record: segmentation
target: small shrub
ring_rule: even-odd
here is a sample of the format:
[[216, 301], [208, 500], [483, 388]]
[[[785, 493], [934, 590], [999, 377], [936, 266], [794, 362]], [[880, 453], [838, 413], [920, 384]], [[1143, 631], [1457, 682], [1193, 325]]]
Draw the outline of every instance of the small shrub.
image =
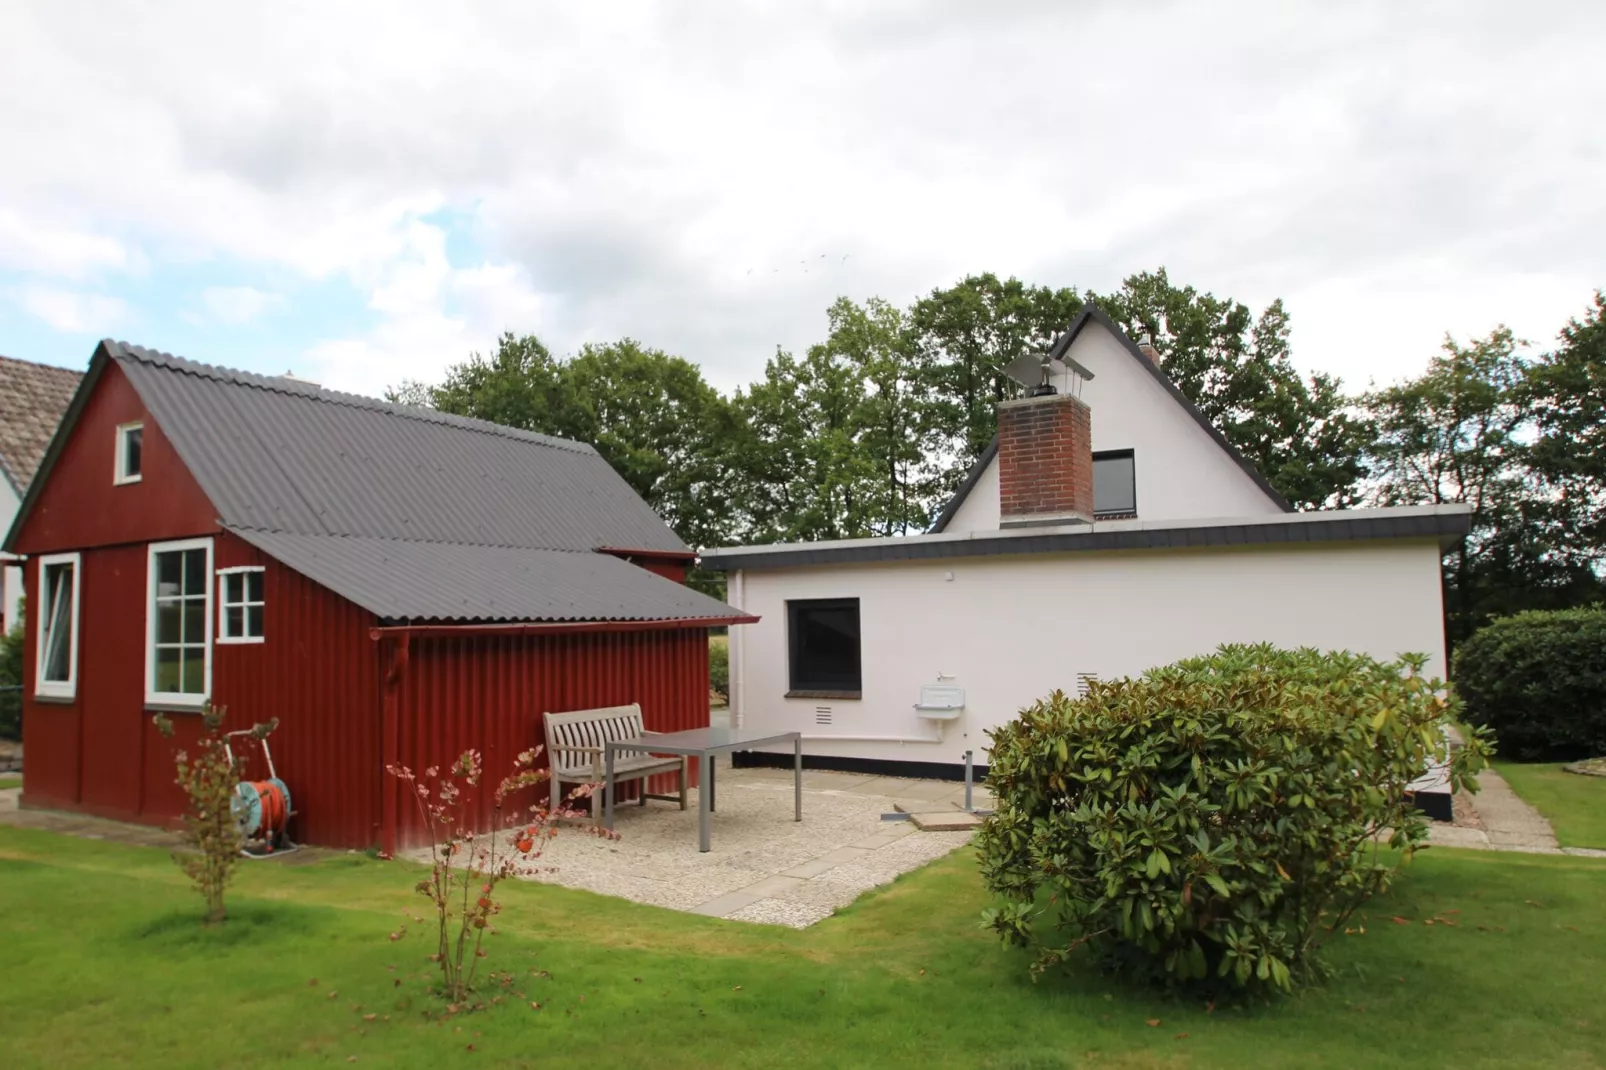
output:
[[1468, 722], [1490, 728], [1497, 735], [1503, 753], [1526, 760], [1550, 759], [1563, 760], [1606, 755], [1606, 607], [1553, 611], [1529, 611], [1493, 621], [1462, 642], [1453, 661], [1453, 679], [1465, 703]]
[[[175, 756], [177, 782], [187, 796], [188, 806], [183, 818], [188, 851], [174, 851], [173, 858], [194, 883], [206, 903], [205, 921], [211, 925], [225, 920], [224, 892], [242, 858], [243, 830], [233, 809], [245, 759], [239, 755], [231, 759], [223, 732], [227, 709], [206, 703], [201, 712], [203, 731], [195, 757], [180, 749]], [[173, 723], [164, 715], [157, 716], [156, 725], [163, 736], [170, 739], [174, 733]], [[276, 720], [252, 728], [253, 739], [263, 739], [278, 725]]]
[[[1358, 655], [1226, 645], [1213, 654], [1151, 671], [1139, 679], [1094, 684], [1080, 700], [1055, 692], [994, 732], [988, 781], [999, 803], [978, 837], [987, 887], [1006, 901], [986, 917], [1007, 943], [1035, 949], [1034, 977], [1086, 944], [1108, 966], [1169, 982], [1211, 981], [1244, 988], [1289, 989], [1316, 971], [1316, 951], [1365, 901], [1388, 887], [1394, 865], [1373, 832], [1392, 828], [1387, 843], [1408, 858], [1427, 830], [1403, 791], [1442, 745], [1440, 727], [1457, 706], [1440, 681], [1423, 678], [1420, 656], [1386, 664]], [[1470, 774], [1485, 762], [1487, 743], [1476, 734], [1452, 761], [1455, 786], [1476, 790]]]
[[728, 699], [730, 693], [729, 686], [729, 651], [728, 640], [723, 637], [715, 637], [710, 640], [709, 660], [710, 689]]
[[[408, 786], [430, 841], [430, 874], [415, 885], [416, 892], [430, 899], [435, 911], [437, 950], [431, 957], [442, 970], [441, 994], [454, 1010], [461, 1009], [472, 992], [479, 961], [486, 956], [482, 940], [502, 907], [496, 895], [499, 882], [530, 871], [557, 830], [557, 818], [586, 816], [573, 809], [550, 810], [545, 792], [535, 792], [540, 800], [523, 813], [509, 811], [512, 796], [522, 789], [538, 787], [548, 779], [548, 771], [534, 766], [540, 747], [518, 754], [512, 773], [499, 784], [493, 795], [492, 831], [482, 836], [474, 830], [463, 788], [478, 788], [483, 772], [479, 751], [464, 751], [443, 778], [433, 765], [417, 775], [405, 766], [387, 765], [387, 772]], [[616, 839], [616, 834], [589, 824], [582, 827], [594, 834]], [[570, 794], [570, 800], [591, 793], [588, 785]], [[391, 940], [400, 939], [404, 931], [391, 933]]]
[[24, 635], [24, 626], [19, 614], [19, 619], [8, 633], [0, 634], [0, 739], [21, 740], [21, 733]]

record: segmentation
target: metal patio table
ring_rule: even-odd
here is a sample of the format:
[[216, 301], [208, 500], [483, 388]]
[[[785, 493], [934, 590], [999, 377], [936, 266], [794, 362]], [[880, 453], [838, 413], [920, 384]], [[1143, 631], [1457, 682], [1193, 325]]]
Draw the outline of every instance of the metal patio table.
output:
[[754, 749], [761, 746], [791, 742], [794, 749], [794, 789], [795, 821], [802, 821], [801, 734], [795, 731], [784, 732], [758, 731], [734, 728], [708, 727], [641, 737], [633, 740], [608, 740], [605, 745], [605, 827], [613, 829], [615, 754], [622, 752], [643, 752], [699, 758], [699, 845], [701, 853], [710, 851], [710, 815], [715, 805], [715, 755]]

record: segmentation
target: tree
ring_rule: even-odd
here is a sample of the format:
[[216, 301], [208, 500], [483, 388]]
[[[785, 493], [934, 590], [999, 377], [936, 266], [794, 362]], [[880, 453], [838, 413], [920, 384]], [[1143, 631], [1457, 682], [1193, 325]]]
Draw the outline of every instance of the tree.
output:
[[733, 403], [740, 413], [741, 436], [733, 453], [740, 457], [738, 479], [743, 513], [742, 540], [753, 542], [796, 541], [865, 537], [875, 534], [873, 511], [880, 475], [871, 456], [859, 446], [859, 423], [866, 401], [865, 379], [854, 361], [824, 345], [816, 345], [802, 361], [781, 350], [767, 363], [764, 380], [736, 394]]
[[428, 388], [406, 382], [386, 394], [399, 403], [427, 403], [438, 410], [593, 444], [614, 469], [693, 547], [725, 542], [729, 531], [725, 449], [732, 436], [733, 412], [727, 400], [705, 382], [697, 365], [627, 339], [605, 346], [588, 345], [568, 361], [554, 357], [536, 337], [506, 333], [490, 357], [477, 354], [450, 368], [442, 384]]
[[1447, 615], [1453, 640], [1463, 638], [1501, 605], [1490, 594], [1510, 586], [1526, 587], [1538, 556], [1527, 526], [1529, 491], [1521, 433], [1527, 416], [1517, 397], [1528, 369], [1511, 331], [1501, 325], [1487, 337], [1462, 345], [1449, 336], [1422, 376], [1369, 394], [1365, 400], [1377, 434], [1371, 450], [1377, 503], [1382, 506], [1463, 503], [1472, 508], [1472, 529], [1466, 543], [1447, 557]]
[[602, 455], [691, 547], [721, 545], [731, 532], [726, 450], [735, 416], [729, 402], [703, 380], [700, 368], [688, 361], [626, 339], [606, 346], [587, 345], [562, 368], [569, 437], [593, 443]]
[[862, 306], [842, 297], [828, 311], [830, 331], [819, 358], [843, 361], [862, 378], [863, 392], [851, 417], [855, 451], [861, 455], [858, 463], [874, 473], [864, 489], [864, 518], [872, 534], [892, 535], [925, 528], [932, 507], [927, 492], [917, 481], [924, 460], [929, 411], [927, 386], [915, 363], [913, 341], [903, 312], [881, 298], [872, 298]]
[[1046, 352], [1056, 337], [1066, 330], [1083, 305], [1075, 290], [1030, 286], [1013, 277], [1002, 281], [992, 273], [969, 276], [950, 288], [934, 290], [911, 307], [908, 320], [930, 405], [929, 496], [939, 504], [951, 495], [996, 433], [996, 404], [1020, 394], [1020, 387], [1003, 372], [1010, 361], [1024, 354]]
[[1587, 588], [1606, 562], [1606, 292], [1596, 291], [1593, 303], [1582, 318], [1572, 318], [1561, 332], [1561, 347], [1540, 357], [1528, 370], [1527, 379], [1520, 391], [1520, 404], [1532, 418], [1535, 433], [1528, 461], [1544, 492], [1536, 511], [1559, 568]]
[[1223, 435], [1264, 473], [1271, 484], [1298, 508], [1343, 507], [1359, 500], [1367, 429], [1336, 378], [1317, 373], [1306, 380], [1291, 363], [1288, 316], [1280, 300], [1273, 301], [1257, 319], [1245, 304], [1172, 284], [1163, 268], [1127, 277], [1119, 291], [1108, 295], [1087, 294], [1087, 301], [1096, 304], [1133, 337], [1149, 336], [1159, 351], [1163, 370]]

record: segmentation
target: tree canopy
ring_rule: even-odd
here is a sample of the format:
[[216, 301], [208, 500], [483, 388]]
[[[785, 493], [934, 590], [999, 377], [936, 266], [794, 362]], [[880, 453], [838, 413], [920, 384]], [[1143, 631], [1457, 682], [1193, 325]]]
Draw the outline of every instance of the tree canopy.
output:
[[1491, 616], [1527, 608], [1569, 606], [1606, 597], [1606, 297], [1595, 293], [1592, 305], [1562, 328], [1555, 349], [1535, 355], [1505, 327], [1464, 343], [1449, 338], [1420, 375], [1351, 396], [1335, 376], [1301, 373], [1292, 361], [1288, 313], [1279, 299], [1256, 313], [1241, 302], [1173, 283], [1163, 268], [1130, 276], [1112, 293], [1079, 292], [977, 273], [901, 307], [882, 299], [839, 299], [827, 309], [825, 337], [799, 355], [777, 349], [757, 381], [726, 396], [707, 384], [696, 363], [628, 339], [557, 357], [536, 337], [504, 334], [491, 354], [472, 354], [436, 384], [402, 383], [388, 392], [391, 399], [588, 442], [695, 548], [737, 542], [802, 541], [906, 534], [925, 530], [994, 436], [997, 404], [1021, 391], [1003, 369], [1022, 354], [1045, 352], [1086, 305], [1097, 305], [1134, 338], [1148, 336], [1175, 386], [1298, 508], [1462, 502], [1473, 508], [1473, 535], [1445, 563], [1451, 636], [1460, 638]]

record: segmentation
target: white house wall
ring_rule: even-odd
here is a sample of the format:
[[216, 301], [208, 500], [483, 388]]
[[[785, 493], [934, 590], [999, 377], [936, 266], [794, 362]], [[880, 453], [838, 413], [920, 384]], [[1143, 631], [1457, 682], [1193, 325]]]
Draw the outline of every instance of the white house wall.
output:
[[[1067, 354], [1095, 374], [1093, 379], [1081, 384], [1080, 396], [1090, 409], [1093, 451], [1134, 450], [1137, 512], [1143, 520], [1195, 519], [1273, 514], [1282, 510], [1107, 329], [1095, 322], [1087, 324]], [[999, 501], [997, 460], [992, 460], [944, 530], [956, 533], [999, 529]]]
[[[763, 620], [731, 631], [733, 711], [745, 727], [804, 731], [806, 753], [882, 760], [957, 763], [969, 747], [985, 762], [985, 729], [1006, 722], [1022, 707], [1057, 688], [1073, 692], [1079, 672], [1111, 679], [1212, 650], [1221, 643], [1269, 641], [1287, 647], [1345, 648], [1389, 659], [1405, 651], [1430, 654], [1430, 672], [1445, 674], [1438, 543], [1427, 540], [1218, 550], [1146, 551], [965, 559], [737, 572], [731, 579], [731, 601]], [[787, 600], [852, 597], [860, 599], [862, 699], [788, 698]], [[965, 720], [945, 728], [939, 744], [845, 737], [936, 737], [939, 730], [912, 710], [922, 684], [936, 683], [941, 673], [967, 692]]]
[[[4, 614], [0, 627], [9, 630], [16, 620], [22, 592], [22, 569], [11, 563], [17, 559], [0, 552], [0, 613]], [[9, 531], [21, 502], [9, 481], [0, 477], [0, 534]]]

